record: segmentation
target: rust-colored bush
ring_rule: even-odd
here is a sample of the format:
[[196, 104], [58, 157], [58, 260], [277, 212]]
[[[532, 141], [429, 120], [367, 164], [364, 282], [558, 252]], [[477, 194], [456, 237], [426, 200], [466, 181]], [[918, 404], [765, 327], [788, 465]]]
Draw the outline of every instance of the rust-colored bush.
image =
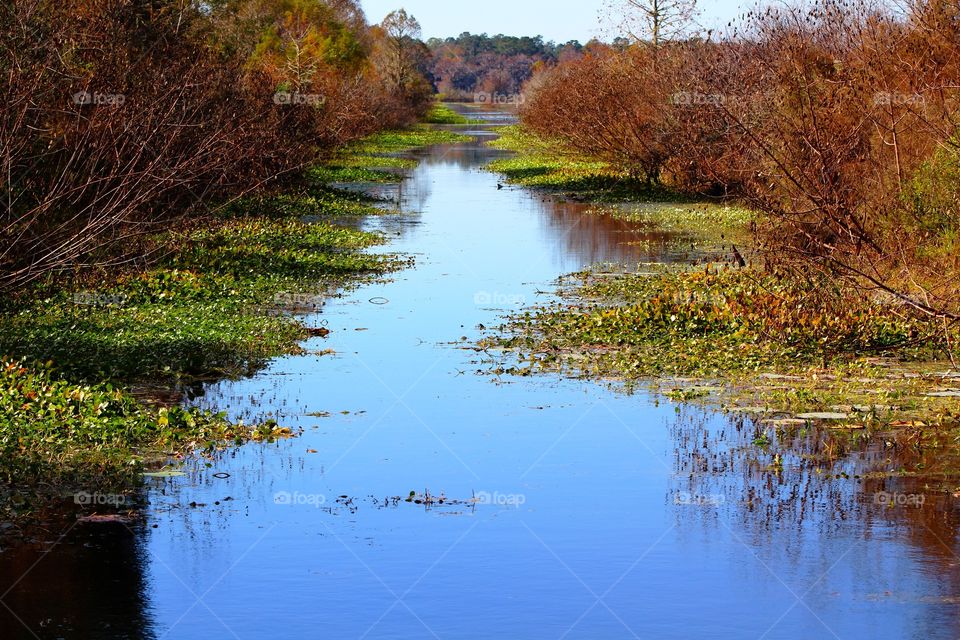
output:
[[668, 72], [657, 73], [657, 60], [648, 50], [637, 48], [624, 52], [601, 46], [593, 46], [586, 55], [543, 72], [528, 85], [528, 100], [522, 111], [523, 123], [538, 134], [562, 139], [572, 148], [621, 165], [634, 175], [654, 182], [659, 180], [664, 167], [671, 157], [676, 140], [671, 121], [673, 87]]
[[[761, 237], [770, 256], [787, 265], [824, 268], [852, 278], [867, 290], [882, 291], [921, 311], [954, 319], [958, 311], [955, 256], [950, 256], [959, 218], [941, 217], [935, 230], [923, 230], [931, 221], [928, 197], [911, 198], [924, 179], [921, 169], [937, 158], [947, 169], [956, 152], [955, 128], [958, 31], [955, 19], [943, 20], [945, 4], [938, 1], [914, 6], [906, 17], [887, 14], [867, 4], [822, 2], [809, 9], [781, 9], [756, 17], [743, 35], [752, 45], [738, 48], [732, 60], [747, 61], [759, 83], [744, 93], [748, 99], [730, 109], [730, 121], [748, 136], [738, 143], [753, 170], [740, 192], [768, 215]], [[928, 179], [955, 193], [958, 185], [945, 182], [946, 173]]]
[[388, 94], [367, 61], [371, 44], [363, 16], [354, 0], [243, 0], [212, 3], [201, 13], [191, 3], [150, 0], [14, 0], [0, 6], [0, 83], [5, 102], [0, 115], [0, 289], [7, 292], [58, 272], [146, 259], [134, 240], [169, 225], [176, 217], [205, 212], [207, 208], [290, 176], [325, 150], [386, 126], [406, 124], [417, 112]]
[[960, 313], [960, 287], [957, 268], [960, 231], [960, 149], [957, 138], [960, 6], [956, 0], [919, 0], [897, 14], [863, 1], [824, 0], [800, 7], [781, 6], [749, 15], [737, 30], [711, 40], [695, 40], [653, 48], [639, 42], [623, 52], [609, 49], [535, 76], [523, 122], [541, 134], [562, 139], [577, 150], [614, 161], [681, 190], [733, 195], [746, 200], [764, 214], [759, 239], [770, 264], [795, 270], [814, 268], [849, 277], [868, 291], [884, 293], [921, 312], [955, 321]]

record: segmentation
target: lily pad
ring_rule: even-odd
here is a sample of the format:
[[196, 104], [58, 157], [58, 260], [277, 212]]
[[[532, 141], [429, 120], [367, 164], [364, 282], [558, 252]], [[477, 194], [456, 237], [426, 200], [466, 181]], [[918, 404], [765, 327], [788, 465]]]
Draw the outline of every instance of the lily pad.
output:
[[178, 471], [169, 470], [165, 470], [166, 471], [147, 472], [142, 475], [145, 477], [161, 478], [172, 477], [177, 477], [186, 476], [186, 473]]

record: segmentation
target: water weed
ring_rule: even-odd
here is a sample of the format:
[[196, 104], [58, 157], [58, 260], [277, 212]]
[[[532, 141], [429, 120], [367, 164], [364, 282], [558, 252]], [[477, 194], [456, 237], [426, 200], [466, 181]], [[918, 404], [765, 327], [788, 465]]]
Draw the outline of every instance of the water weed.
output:
[[[641, 273], [596, 276], [592, 271], [574, 275], [558, 301], [515, 314], [481, 346], [520, 355], [515, 365], [495, 364], [492, 372], [529, 374], [532, 370], [560, 371], [591, 378], [615, 378], [631, 383], [642, 381], [663, 388], [671, 399], [688, 402], [709, 396], [732, 407], [760, 407], [779, 412], [835, 412], [847, 406], [860, 422], [872, 416], [874, 425], [910, 418], [933, 423], [952, 422], [950, 396], [936, 392], [950, 382], [941, 375], [946, 365], [921, 366], [942, 357], [949, 343], [926, 318], [909, 313], [890, 300], [866, 300], [838, 290], [826, 295], [826, 283], [801, 283], [755, 270], [723, 267], [671, 268], [647, 265]], [[704, 394], [697, 381], [719, 382], [720, 393]], [[693, 380], [680, 388], [671, 386], [676, 379]], [[905, 368], [915, 363], [916, 372]]]

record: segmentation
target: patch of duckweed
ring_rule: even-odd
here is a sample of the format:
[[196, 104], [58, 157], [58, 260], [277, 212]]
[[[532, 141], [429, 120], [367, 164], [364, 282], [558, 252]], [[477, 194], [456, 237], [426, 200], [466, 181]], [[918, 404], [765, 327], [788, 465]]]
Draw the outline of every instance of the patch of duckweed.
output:
[[[652, 190], [609, 165], [567, 153], [562, 144], [536, 137], [518, 127], [505, 127], [493, 146], [516, 154], [489, 166], [513, 183], [593, 203], [591, 211], [675, 235], [669, 243], [690, 248], [691, 263], [641, 265], [635, 274], [607, 268], [567, 276], [556, 301], [515, 315], [479, 345], [490, 359], [490, 373], [526, 376], [543, 371], [613, 382], [630, 390], [640, 384], [675, 402], [708, 404], [751, 416], [758, 426], [756, 446], [770, 446], [770, 431], [826, 429], [827, 459], [837, 459], [845, 441], [877, 439], [896, 450], [903, 441], [930, 448], [935, 443], [960, 442], [959, 375], [947, 358], [960, 336], [892, 301], [870, 297], [827, 278], [802, 283], [789, 275], [767, 273], [751, 265], [753, 212], [724, 201], [693, 201], [677, 194]], [[744, 269], [704, 266], [706, 259], [748, 265]], [[955, 475], [955, 455], [942, 456], [944, 473]], [[931, 474], [920, 465], [910, 473]]]

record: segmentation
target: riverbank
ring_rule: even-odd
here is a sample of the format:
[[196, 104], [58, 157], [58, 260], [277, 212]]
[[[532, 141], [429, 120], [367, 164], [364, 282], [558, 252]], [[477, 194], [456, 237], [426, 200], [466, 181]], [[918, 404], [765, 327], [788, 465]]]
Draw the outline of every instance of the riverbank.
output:
[[276, 356], [306, 352], [305, 339], [326, 336], [326, 328], [306, 326], [300, 318], [321, 308], [327, 298], [412, 264], [406, 256], [367, 253], [365, 249], [387, 242], [386, 236], [357, 229], [364, 216], [392, 214], [391, 203], [342, 189], [339, 183], [365, 181], [368, 174], [387, 175], [398, 182], [417, 162], [409, 152], [422, 147], [462, 140], [458, 134], [421, 127], [378, 134], [351, 146], [308, 172], [302, 188], [235, 202], [211, 212], [207, 218], [154, 239], [159, 257], [149, 269], [104, 273], [23, 293], [0, 314], [0, 353], [6, 354], [0, 385], [0, 421], [2, 437], [3, 520], [18, 518], [37, 509], [36, 493], [50, 497], [72, 492], [126, 492], [135, 488], [145, 469], [160, 468], [195, 450], [210, 451], [232, 443], [289, 436], [291, 432], [274, 423], [247, 425], [230, 423], [222, 416], [177, 407], [182, 389], [196, 382], [250, 375]]
[[596, 203], [595, 211], [678, 233], [677, 243], [689, 243], [703, 249], [685, 264], [640, 264], [634, 273], [611, 272], [606, 266], [561, 278], [557, 301], [515, 313], [480, 345], [495, 355], [492, 372], [527, 375], [542, 370], [585, 378], [615, 380], [627, 386], [648, 385], [673, 400], [701, 402], [752, 415], [771, 428], [814, 424], [867, 435], [899, 428], [957, 430], [960, 381], [947, 356], [959, 336], [890, 298], [864, 296], [837, 280], [812, 277], [806, 280], [767, 270], [754, 259], [750, 230], [752, 213], [734, 203], [701, 202], [647, 187], [605, 163], [568, 157], [560, 148], [511, 126], [493, 146], [516, 154], [489, 166], [512, 183], [543, 190], [556, 197]]
[[487, 169], [503, 176], [508, 184], [540, 191], [556, 199], [589, 204], [593, 213], [610, 216], [660, 232], [673, 233], [677, 244], [691, 245], [708, 253], [727, 252], [720, 260], [732, 259], [732, 246], [747, 251], [755, 213], [735, 202], [721, 198], [692, 197], [636, 178], [605, 161], [579, 157], [566, 150], [557, 142], [545, 140], [524, 130], [519, 124], [496, 128], [498, 138], [488, 144], [493, 148], [508, 152], [510, 156], [490, 163]]

